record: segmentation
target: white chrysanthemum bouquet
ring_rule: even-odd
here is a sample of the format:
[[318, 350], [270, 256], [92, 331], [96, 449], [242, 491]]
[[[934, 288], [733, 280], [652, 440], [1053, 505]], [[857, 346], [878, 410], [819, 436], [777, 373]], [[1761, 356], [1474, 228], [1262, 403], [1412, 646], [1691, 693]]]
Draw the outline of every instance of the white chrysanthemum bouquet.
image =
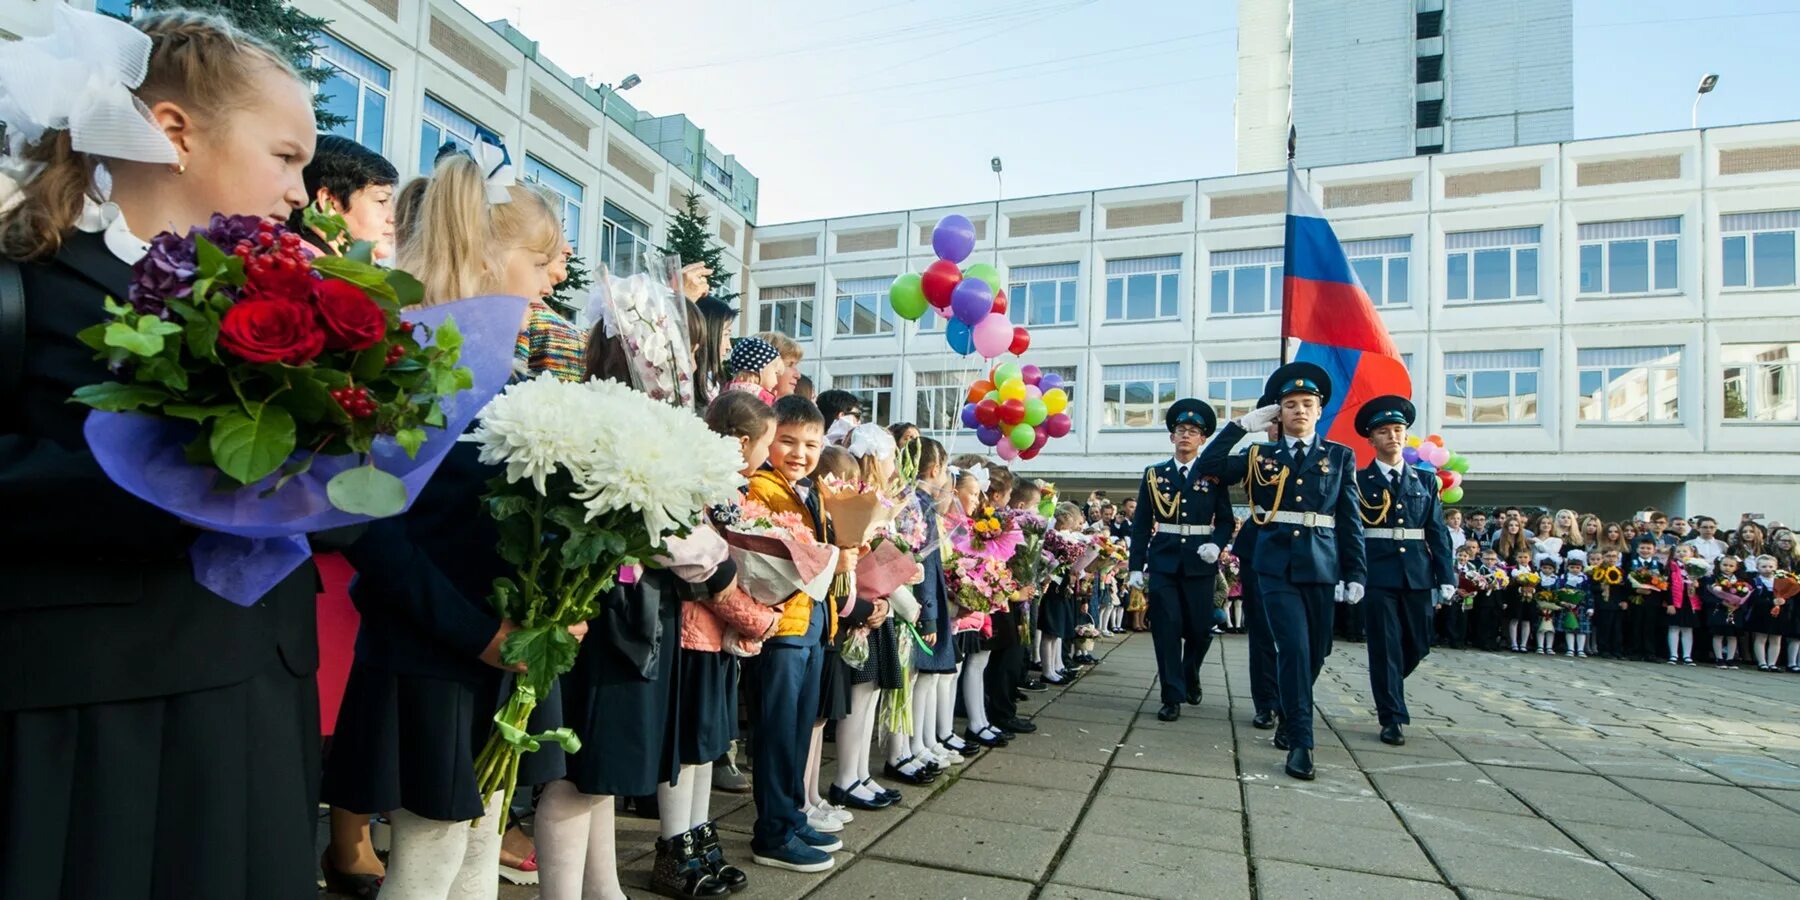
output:
[[741, 481], [742, 458], [736, 443], [713, 432], [692, 412], [662, 403], [615, 381], [571, 383], [545, 375], [511, 385], [483, 409], [479, 427], [462, 439], [478, 443], [482, 462], [505, 467], [505, 474], [490, 481], [484, 506], [499, 525], [501, 557], [517, 568], [517, 577], [497, 579], [492, 598], [497, 614], [519, 626], [501, 647], [503, 661], [527, 666], [506, 705], [495, 716], [496, 729], [476, 763], [481, 796], [504, 790], [509, 803], [521, 755], [551, 740], [574, 752], [580, 743], [566, 728], [533, 736], [525, 730], [532, 709], [575, 660], [579, 645], [567, 628], [596, 616], [599, 596], [662, 547], [666, 538], [686, 536], [708, 505], [727, 502]]

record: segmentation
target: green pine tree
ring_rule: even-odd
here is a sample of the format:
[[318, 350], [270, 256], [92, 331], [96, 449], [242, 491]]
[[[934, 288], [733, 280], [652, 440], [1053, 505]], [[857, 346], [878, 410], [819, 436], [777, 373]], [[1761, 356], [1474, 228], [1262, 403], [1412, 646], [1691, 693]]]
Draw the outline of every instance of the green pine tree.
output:
[[555, 287], [552, 296], [547, 299], [547, 303], [565, 318], [573, 322], [585, 301], [589, 287], [592, 283], [591, 274], [583, 259], [578, 255], [569, 257], [567, 264], [568, 276]]
[[[317, 35], [329, 24], [329, 20], [308, 14], [280, 0], [137, 0], [132, 5], [133, 12], [139, 13], [159, 10], [186, 9], [218, 15], [260, 39], [291, 60], [303, 79], [310, 85], [319, 86], [330, 76], [331, 68], [315, 61]], [[314, 110], [318, 128], [323, 131], [349, 123], [344, 117], [330, 112], [324, 106], [331, 96], [326, 93], [314, 93]]]
[[684, 209], [676, 210], [669, 226], [666, 245], [660, 248], [661, 252], [680, 256], [683, 266], [696, 262], [703, 263], [712, 270], [709, 278], [710, 296], [727, 304], [740, 295], [729, 288], [734, 275], [723, 267], [722, 258], [723, 245], [715, 240], [709, 228], [709, 218], [699, 207], [699, 195], [690, 191], [684, 198]]

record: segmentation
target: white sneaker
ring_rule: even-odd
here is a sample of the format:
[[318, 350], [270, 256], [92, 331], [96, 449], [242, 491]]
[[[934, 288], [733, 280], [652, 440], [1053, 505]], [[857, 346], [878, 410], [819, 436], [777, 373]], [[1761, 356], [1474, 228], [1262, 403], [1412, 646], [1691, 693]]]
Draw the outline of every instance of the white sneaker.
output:
[[832, 804], [828, 801], [821, 801], [821, 808], [834, 819], [839, 823], [846, 825], [854, 821], [854, 816], [849, 810], [843, 807]]
[[1572, 650], [1567, 650], [1566, 655], [1570, 658], [1574, 658], [1576, 655], [1576, 651]]
[[822, 833], [834, 833], [842, 831], [844, 825], [826, 809], [830, 805], [822, 802], [819, 806], [807, 809], [806, 814], [808, 826]]

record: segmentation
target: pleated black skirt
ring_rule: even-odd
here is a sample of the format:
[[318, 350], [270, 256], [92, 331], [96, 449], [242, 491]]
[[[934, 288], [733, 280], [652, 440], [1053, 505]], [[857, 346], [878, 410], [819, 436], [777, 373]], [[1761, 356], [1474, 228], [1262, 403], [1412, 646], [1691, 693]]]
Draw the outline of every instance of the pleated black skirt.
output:
[[843, 662], [835, 646], [828, 643], [825, 648], [822, 670], [819, 719], [838, 721], [848, 717], [851, 707], [852, 668]]
[[0, 893], [6, 900], [243, 900], [311, 900], [316, 896], [314, 840], [319, 741], [316, 681], [289, 673], [271, 648], [267, 667], [260, 676], [238, 684], [166, 697], [0, 713]]
[[582, 741], [582, 750], [568, 757], [567, 776], [581, 792], [592, 795], [643, 796], [653, 794], [658, 784], [672, 783], [679, 768], [679, 730], [683, 719], [680, 701], [679, 599], [665, 591], [657, 608], [659, 622], [654, 671], [647, 679], [631, 661], [602, 637], [584, 641], [573, 669], [562, 678], [564, 721]]
[[678, 757], [682, 765], [696, 765], [715, 761], [723, 755], [737, 735], [738, 693], [741, 676], [739, 659], [726, 653], [681, 649], [678, 666], [679, 706], [685, 719], [678, 731]]
[[985, 650], [984, 641], [979, 631], [971, 630], [957, 633], [954, 638], [954, 643], [957, 661], [965, 660], [971, 655]]
[[851, 684], [860, 684], [874, 682], [879, 689], [894, 690], [901, 686], [902, 679], [895, 628], [890, 619], [867, 635], [870, 656], [860, 669], [846, 667]]
[[1073, 600], [1065, 591], [1058, 589], [1046, 593], [1040, 600], [1039, 627], [1042, 634], [1049, 637], [1070, 641], [1074, 640], [1075, 620]]

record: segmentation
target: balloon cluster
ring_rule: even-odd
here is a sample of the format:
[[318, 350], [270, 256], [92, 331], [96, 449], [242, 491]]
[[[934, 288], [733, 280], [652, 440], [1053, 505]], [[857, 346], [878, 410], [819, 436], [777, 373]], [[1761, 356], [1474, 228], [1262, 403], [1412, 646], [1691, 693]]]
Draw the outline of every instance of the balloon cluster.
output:
[[1440, 435], [1432, 434], [1422, 439], [1416, 436], [1409, 436], [1402, 452], [1404, 461], [1435, 475], [1439, 483], [1439, 498], [1446, 503], [1456, 503], [1461, 501], [1464, 495], [1462, 484], [1465, 476], [1469, 470], [1468, 458], [1447, 448]]
[[951, 349], [962, 356], [976, 351], [986, 360], [1009, 352], [1020, 356], [1030, 347], [1030, 335], [1025, 327], [1013, 325], [1007, 316], [1008, 302], [1000, 273], [994, 266], [981, 262], [964, 269], [958, 266], [972, 254], [977, 239], [972, 222], [962, 215], [953, 214], [940, 219], [932, 233], [932, 246], [938, 258], [922, 273], [904, 273], [890, 285], [889, 301], [896, 314], [910, 321], [919, 319], [929, 307], [948, 320], [945, 335]]
[[1010, 461], [1016, 458], [1034, 459], [1050, 439], [1065, 437], [1072, 429], [1068, 395], [1062, 388], [1062, 377], [1054, 373], [1044, 373], [1035, 365], [1021, 365], [1008, 362], [992, 368], [987, 379], [976, 381], [969, 389], [961, 414], [962, 425], [975, 429], [977, 438], [983, 445], [994, 448], [1003, 460]]

